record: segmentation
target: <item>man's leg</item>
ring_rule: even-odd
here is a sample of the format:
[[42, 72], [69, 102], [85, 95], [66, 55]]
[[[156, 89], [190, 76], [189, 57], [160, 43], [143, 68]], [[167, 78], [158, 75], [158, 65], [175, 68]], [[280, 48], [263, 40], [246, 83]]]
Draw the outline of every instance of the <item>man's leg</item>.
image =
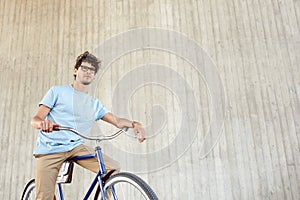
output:
[[[97, 173], [99, 170], [99, 164], [97, 158], [90, 158], [92, 159], [87, 159], [76, 161], [79, 165], [93, 172]], [[112, 173], [114, 174], [118, 173], [120, 170], [120, 165], [119, 163], [108, 156], [102, 153], [103, 158], [105, 166], [107, 171], [113, 170], [117, 170]], [[80, 156], [90, 154], [94, 154], [95, 152], [93, 148], [83, 145], [81, 145], [72, 150], [72, 157], [76, 156]], [[111, 191], [110, 191], [105, 195], [107, 195], [107, 199], [111, 199], [110, 198], [112, 195]]]
[[39, 200], [53, 200], [55, 190], [55, 186], [58, 173], [61, 166], [64, 160], [64, 158], [63, 153], [59, 153], [57, 154], [39, 155], [35, 156], [35, 173], [36, 195], [36, 199]]
[[[87, 169], [96, 173], [98, 172], [99, 168], [98, 160], [95, 158], [90, 158], [92, 159], [87, 159], [76, 161], [79, 165]], [[79, 156], [90, 154], [94, 154], [95, 152], [93, 148], [83, 145], [81, 145], [75, 148], [69, 153], [71, 153], [70, 157]], [[119, 163], [108, 156], [104, 154], [102, 154], [105, 166], [107, 170], [107, 171], [114, 170], [112, 169], [117, 170], [113, 173], [118, 173], [120, 170], [120, 165]]]

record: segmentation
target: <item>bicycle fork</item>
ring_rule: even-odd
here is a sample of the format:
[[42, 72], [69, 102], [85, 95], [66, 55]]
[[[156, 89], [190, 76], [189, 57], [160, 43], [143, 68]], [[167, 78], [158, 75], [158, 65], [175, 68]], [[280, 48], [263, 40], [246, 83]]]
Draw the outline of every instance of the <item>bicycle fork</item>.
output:
[[[96, 148], [95, 146], [96, 155], [98, 159], [99, 165], [100, 166], [98, 179], [99, 184], [102, 197], [102, 200], [106, 200], [106, 194], [105, 196], [104, 186], [102, 180], [103, 176], [106, 174], [106, 168], [104, 164], [103, 156], [102, 155], [101, 148], [102, 147], [98, 146]], [[113, 184], [111, 187], [112, 194], [114, 198], [114, 200], [118, 200]]]
[[96, 146], [95, 148], [97, 159], [99, 163], [99, 168], [100, 166], [98, 180], [101, 193], [102, 197], [103, 200], [106, 200], [105, 192], [104, 190], [104, 186], [102, 182], [102, 179], [103, 177], [106, 173], [106, 168], [104, 164], [103, 156], [102, 155], [101, 148], [100, 146]]
[[[92, 183], [92, 184], [89, 190], [84, 198], [84, 200], [87, 200], [92, 192], [97, 183], [98, 182], [100, 189], [102, 200], [106, 200], [107, 199], [105, 194], [103, 181], [102, 180], [106, 173], [106, 168], [104, 164], [103, 156], [102, 155], [101, 149], [98, 145], [95, 149], [96, 154], [98, 162], [99, 162], [99, 170], [96, 177]], [[114, 199], [116, 200], [119, 198], [117, 198], [115, 190], [113, 186], [111, 188]]]

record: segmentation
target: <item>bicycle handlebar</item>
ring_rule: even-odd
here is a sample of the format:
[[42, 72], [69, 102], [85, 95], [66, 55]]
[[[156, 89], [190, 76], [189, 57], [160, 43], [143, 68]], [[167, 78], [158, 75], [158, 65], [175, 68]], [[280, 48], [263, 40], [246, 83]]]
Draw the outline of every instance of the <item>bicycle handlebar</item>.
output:
[[121, 129], [117, 132], [111, 135], [107, 136], [102, 135], [98, 136], [87, 136], [83, 134], [72, 128], [56, 124], [54, 125], [53, 126], [53, 131], [66, 130], [70, 131], [83, 138], [88, 140], [101, 141], [106, 140], [110, 140], [115, 138], [121, 134], [122, 132], [126, 132], [128, 129], [128, 127]]

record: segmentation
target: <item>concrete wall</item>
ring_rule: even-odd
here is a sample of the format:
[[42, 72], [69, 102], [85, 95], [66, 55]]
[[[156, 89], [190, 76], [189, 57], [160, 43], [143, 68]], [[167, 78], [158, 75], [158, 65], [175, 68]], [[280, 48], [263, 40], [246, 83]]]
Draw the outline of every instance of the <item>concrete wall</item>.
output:
[[[217, 0], [169, 0], [113, 1], [95, 0], [79, 1], [55, 0], [32, 1], [2, 0], [0, 4], [0, 124], [1, 136], [0, 199], [19, 199], [25, 184], [34, 174], [34, 160], [32, 156], [37, 132], [30, 125], [30, 120], [37, 110], [37, 104], [52, 85], [72, 84], [72, 69], [76, 57], [85, 50], [93, 52], [103, 60], [103, 68], [99, 73], [94, 85], [93, 95], [101, 99], [108, 109], [122, 116], [143, 121], [149, 136], [146, 143], [140, 145], [130, 136], [131, 132], [110, 143], [102, 143], [104, 151], [120, 161], [124, 170], [137, 173], [148, 182], [162, 199], [300, 199], [300, 154], [299, 150], [300, 128], [300, 66], [300, 1], [292, 0], [281, 1], [273, 0], [259, 1]], [[83, 197], [82, 183], [87, 186], [92, 177], [91, 173], [76, 167], [72, 187], [65, 187], [67, 199], [79, 199]], [[95, 124], [94, 132], [113, 132], [114, 128], [102, 122]]]

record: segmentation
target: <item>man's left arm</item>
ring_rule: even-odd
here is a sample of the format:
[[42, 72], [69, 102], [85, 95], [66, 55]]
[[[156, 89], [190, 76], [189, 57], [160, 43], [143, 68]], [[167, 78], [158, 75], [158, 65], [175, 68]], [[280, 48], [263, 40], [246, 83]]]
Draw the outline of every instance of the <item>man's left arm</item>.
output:
[[102, 119], [103, 120], [121, 129], [122, 128], [128, 127], [129, 128], [134, 128], [134, 133], [138, 138], [139, 142], [143, 142], [146, 138], [146, 136], [145, 131], [141, 123], [136, 121], [132, 121], [125, 118], [121, 118], [117, 116], [112, 113], [109, 112], [103, 116]]

